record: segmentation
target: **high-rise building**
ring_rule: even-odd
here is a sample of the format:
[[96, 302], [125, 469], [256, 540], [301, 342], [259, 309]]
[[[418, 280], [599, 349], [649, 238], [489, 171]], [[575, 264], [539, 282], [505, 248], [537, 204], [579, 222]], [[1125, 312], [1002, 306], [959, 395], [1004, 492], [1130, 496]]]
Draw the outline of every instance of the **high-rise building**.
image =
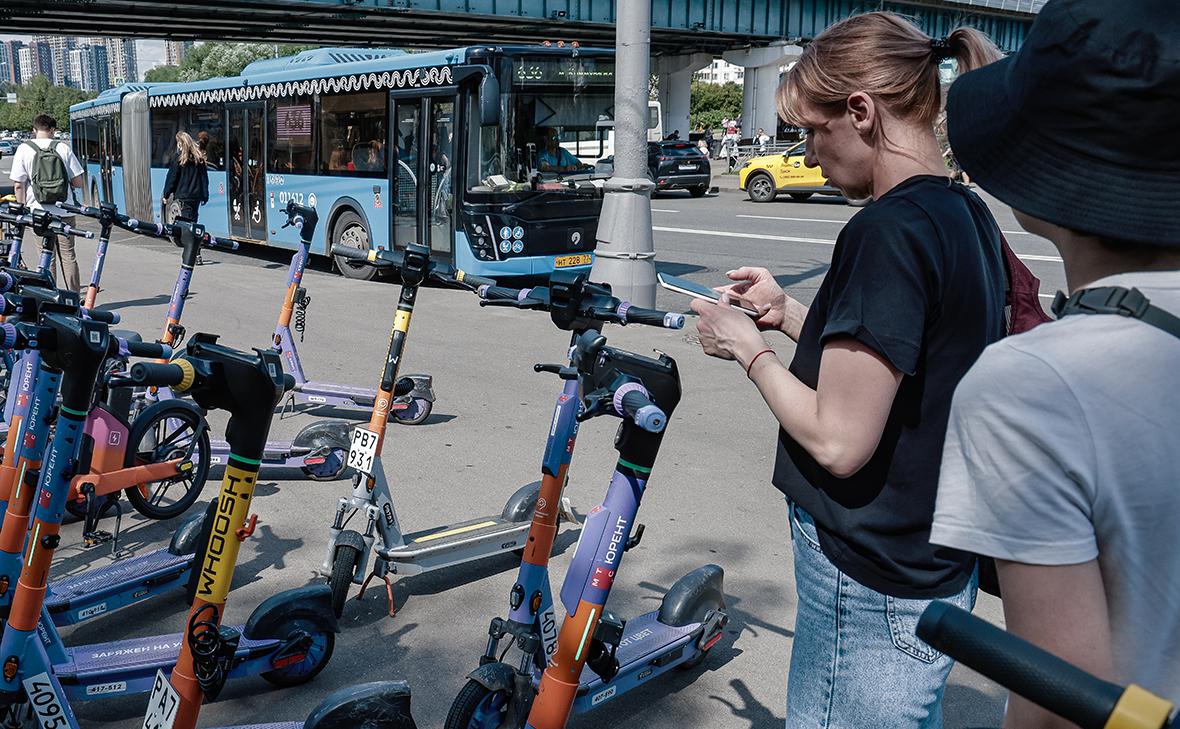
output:
[[0, 58], [3, 62], [3, 72], [0, 79], [12, 84], [21, 84], [21, 66], [19, 60], [19, 51], [26, 46], [19, 39], [0, 42]]
[[35, 74], [35, 66], [33, 58], [33, 50], [29, 47], [23, 47], [18, 50], [17, 56], [18, 58], [19, 84], [23, 85], [27, 84]]
[[123, 83], [137, 81], [139, 78], [135, 42], [131, 39], [107, 38], [106, 45], [108, 59], [109, 79], [111, 84], [116, 86]]
[[107, 49], [104, 42], [99, 44], [91, 44], [83, 48], [90, 54], [90, 62], [94, 79], [94, 85], [93, 90], [102, 91], [111, 87], [109, 70]]
[[179, 66], [185, 53], [194, 45], [194, 41], [167, 41], [165, 44], [165, 64]]
[[69, 51], [68, 56], [68, 77], [72, 83], [77, 82], [77, 88], [88, 91], [97, 89], [93, 72], [92, 59], [87, 46]]
[[51, 73], [47, 74], [52, 82], [59, 85], [76, 87], [80, 87], [80, 80], [71, 74], [70, 61], [70, 52], [76, 49], [77, 41], [76, 37], [62, 36], [34, 35], [33, 39], [34, 43], [42, 42], [47, 45], [51, 67]]
[[22, 78], [29, 79], [38, 75], [45, 76], [51, 83], [55, 82], [52, 50], [48, 42], [41, 40], [34, 40], [29, 43], [28, 50], [30, 51], [28, 68], [27, 72], [22, 61]]

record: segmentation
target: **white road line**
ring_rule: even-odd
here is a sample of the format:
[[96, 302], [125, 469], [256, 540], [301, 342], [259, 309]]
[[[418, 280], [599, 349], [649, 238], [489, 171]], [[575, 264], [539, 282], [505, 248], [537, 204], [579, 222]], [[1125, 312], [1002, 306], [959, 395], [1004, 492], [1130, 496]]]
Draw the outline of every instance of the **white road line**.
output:
[[[736, 217], [740, 218], [803, 222], [825, 223], [838, 224], [844, 224], [848, 222], [847, 220], [817, 219], [809, 218], [787, 217], [757, 215], [743, 214], [737, 214]], [[1027, 231], [1004, 230], [1000, 231], [1006, 235], [1031, 235]]]
[[652, 208], [652, 212], [669, 213], [678, 213], [681, 211], [676, 210]]
[[[739, 232], [653, 226], [653, 231], [660, 232], [679, 233], [720, 237], [803, 243], [834, 246], [837, 241], [829, 239], [821, 239]], [[1018, 253], [1017, 257], [1023, 260], [1046, 262], [1062, 262], [1061, 257]]]

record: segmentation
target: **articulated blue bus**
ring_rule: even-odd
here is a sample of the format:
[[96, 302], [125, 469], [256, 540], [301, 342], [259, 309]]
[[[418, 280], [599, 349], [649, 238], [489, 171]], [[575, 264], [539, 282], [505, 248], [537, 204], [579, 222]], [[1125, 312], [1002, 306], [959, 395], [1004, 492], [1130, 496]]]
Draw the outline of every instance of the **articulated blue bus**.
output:
[[[421, 241], [468, 272], [491, 276], [545, 275], [555, 267], [589, 267], [602, 200], [602, 179], [593, 175], [594, 149], [585, 166], [560, 172], [542, 172], [546, 138], [593, 139], [613, 116], [614, 62], [612, 50], [560, 47], [478, 47], [423, 53], [378, 49], [325, 48], [249, 64], [240, 76], [195, 82], [126, 84], [71, 108], [71, 140], [87, 168], [89, 200], [113, 202], [128, 214], [145, 219], [171, 220], [177, 207], [160, 199], [177, 131], [185, 130], [202, 144], [208, 157], [210, 199], [199, 219], [214, 234], [248, 242], [294, 248], [298, 232], [282, 228], [280, 210], [290, 198], [317, 209], [321, 221], [312, 253], [326, 255], [334, 243], [387, 249]], [[371, 277], [373, 270], [337, 259], [341, 272], [350, 277]]]

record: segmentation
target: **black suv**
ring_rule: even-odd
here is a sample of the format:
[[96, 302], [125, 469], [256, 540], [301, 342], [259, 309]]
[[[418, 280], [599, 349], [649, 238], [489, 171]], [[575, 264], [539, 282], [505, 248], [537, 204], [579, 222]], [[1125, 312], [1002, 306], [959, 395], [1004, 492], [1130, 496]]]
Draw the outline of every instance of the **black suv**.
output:
[[[648, 162], [649, 174], [656, 184], [656, 190], [687, 189], [693, 197], [702, 197], [707, 193], [711, 180], [711, 162], [696, 144], [685, 141], [666, 140], [655, 142], [648, 142]], [[596, 173], [610, 175], [613, 171], [614, 155], [602, 159], [598, 164]]]

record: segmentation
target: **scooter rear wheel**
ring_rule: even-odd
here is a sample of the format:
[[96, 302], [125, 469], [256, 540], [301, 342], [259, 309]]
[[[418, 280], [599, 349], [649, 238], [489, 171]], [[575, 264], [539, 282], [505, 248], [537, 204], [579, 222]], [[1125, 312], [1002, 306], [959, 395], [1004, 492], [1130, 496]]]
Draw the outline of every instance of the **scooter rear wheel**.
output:
[[397, 422], [406, 425], [417, 425], [422, 423], [428, 418], [432, 411], [433, 403], [428, 400], [413, 398], [406, 409], [394, 411], [394, 416]]
[[474, 680], [469, 680], [457, 696], [447, 716], [444, 729], [494, 729], [500, 726], [507, 709], [509, 695], [504, 691], [494, 691]]
[[317, 627], [307, 620], [298, 618], [291, 621], [285, 630], [277, 631], [279, 635], [300, 630], [307, 631], [312, 637], [312, 642], [302, 660], [261, 674], [261, 677], [273, 685], [280, 687], [296, 686], [312, 680], [328, 663], [333, 653], [335, 638], [334, 633]]
[[331, 571], [329, 579], [333, 611], [337, 618], [342, 616], [346, 600], [352, 584], [356, 568], [360, 561], [360, 553], [354, 546], [343, 544], [336, 547]]
[[130, 430], [126, 466], [143, 465], [183, 457], [192, 444], [191, 469], [168, 479], [126, 488], [128, 498], [134, 508], [146, 517], [159, 520], [175, 518], [186, 512], [199, 497], [206, 481], [211, 460], [208, 428], [200, 414], [194, 408], [169, 401], [162, 401], [143, 411], [134, 421]]

